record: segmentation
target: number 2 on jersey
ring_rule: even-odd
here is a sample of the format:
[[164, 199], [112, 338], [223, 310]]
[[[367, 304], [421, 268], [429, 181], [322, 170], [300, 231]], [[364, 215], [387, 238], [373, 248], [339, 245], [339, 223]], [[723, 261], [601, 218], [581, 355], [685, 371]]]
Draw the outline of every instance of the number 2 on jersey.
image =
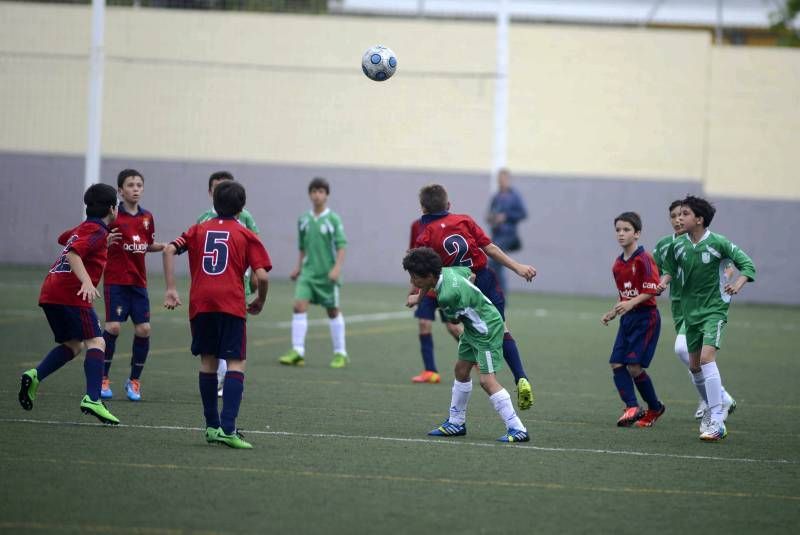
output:
[[221, 274], [226, 270], [228, 261], [228, 246], [229, 232], [225, 231], [207, 231], [206, 236], [202, 264], [204, 272], [210, 275], [217, 275]]
[[471, 258], [465, 258], [468, 252], [469, 247], [465, 239], [461, 235], [455, 234], [446, 237], [443, 242], [443, 249], [451, 256], [456, 256], [451, 266], [459, 266], [470, 267], [474, 264]]

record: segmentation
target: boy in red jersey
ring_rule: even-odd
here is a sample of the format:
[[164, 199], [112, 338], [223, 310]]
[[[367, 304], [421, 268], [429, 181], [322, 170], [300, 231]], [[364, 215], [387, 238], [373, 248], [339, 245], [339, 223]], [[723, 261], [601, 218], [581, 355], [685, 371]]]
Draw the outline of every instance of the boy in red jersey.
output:
[[[237, 182], [225, 181], [214, 189], [214, 207], [217, 217], [192, 227], [165, 247], [163, 255], [166, 286], [164, 306], [171, 310], [182, 304], [175, 285], [174, 266], [174, 255], [188, 251], [191, 280], [189, 308], [189, 316], [192, 336], [191, 353], [201, 357], [199, 379], [199, 386], [206, 422], [205, 439], [210, 443], [221, 443], [233, 448], [248, 449], [253, 446], [245, 441], [235, 425], [243, 393], [246, 352], [246, 313], [257, 314], [262, 310], [268, 291], [268, 272], [272, 267], [269, 255], [257, 236], [238, 222], [236, 218], [246, 204], [245, 188]], [[257, 295], [249, 305], [245, 305], [244, 274], [249, 266], [257, 279]], [[218, 411], [217, 372], [219, 358], [228, 361], [224, 385], [222, 413]]]
[[[626, 407], [617, 422], [617, 426], [628, 427], [634, 424], [638, 427], [651, 427], [665, 411], [665, 405], [659, 401], [650, 378], [644, 369], [648, 367], [654, 355], [660, 332], [660, 317], [655, 298], [658, 294], [659, 272], [654, 259], [638, 242], [642, 230], [641, 218], [634, 212], [624, 212], [615, 218], [614, 223], [618, 242], [624, 251], [615, 261], [612, 271], [619, 294], [619, 302], [601, 318], [602, 325], [606, 325], [617, 316], [622, 316], [610, 359], [614, 382], [620, 396]], [[638, 406], [634, 385], [648, 405], [646, 412]]]
[[[432, 384], [440, 383], [441, 377], [436, 368], [432, 335], [432, 326], [438, 306], [437, 298], [429, 292], [419, 298], [414, 315], [418, 319], [420, 347], [424, 368], [422, 372], [411, 379], [413, 383]], [[415, 248], [417, 239], [424, 227], [420, 219], [415, 219], [411, 226], [409, 250]], [[461, 325], [445, 321], [441, 316], [450, 335], [458, 342], [462, 331]], [[412, 292], [416, 294], [418, 290], [414, 288]]]
[[[450, 205], [445, 187], [437, 184], [432, 184], [421, 188], [419, 198], [423, 214], [420, 221], [425, 226], [415, 243], [415, 247], [431, 247], [440, 257], [444, 267], [469, 267], [475, 275], [475, 284], [498, 310], [505, 322], [505, 299], [494, 272], [487, 264], [488, 256], [530, 282], [537, 275], [534, 266], [520, 264], [509, 257], [498, 247], [491, 240], [474, 220], [467, 215], [449, 213]], [[530, 408], [534, 401], [532, 389], [521, 361], [516, 343], [506, 325], [503, 343], [503, 356], [513, 374], [517, 388], [519, 409], [524, 410]], [[407, 302], [408, 307], [415, 305], [420, 299], [419, 293], [412, 293]]]
[[100, 329], [100, 323], [92, 306], [92, 301], [100, 295], [96, 288], [106, 264], [108, 226], [117, 216], [116, 193], [113, 187], [105, 184], [94, 184], [88, 188], [84, 195], [87, 219], [78, 226], [62, 234], [58, 241], [65, 247], [45, 278], [40, 292], [39, 305], [44, 311], [58, 345], [50, 351], [37, 367], [23, 372], [18, 399], [24, 410], [31, 410], [41, 381], [70, 361], [86, 347], [84, 370], [86, 381], [86, 394], [81, 401], [80, 408], [83, 413], [94, 415], [102, 422], [116, 425], [120, 421], [105, 407], [100, 398], [105, 346]]
[[101, 394], [102, 399], [110, 399], [113, 395], [110, 385], [109, 373], [115, 351], [115, 344], [120, 331], [120, 324], [130, 316], [134, 324], [134, 335], [129, 379], [125, 383], [126, 396], [132, 401], [141, 400], [140, 378], [149, 350], [150, 325], [149, 320], [150, 314], [145, 257], [146, 252], [158, 252], [164, 250], [165, 244], [155, 242], [155, 229], [153, 215], [139, 205], [144, 185], [144, 179], [141, 173], [133, 169], [125, 169], [119, 173], [117, 181], [119, 195], [122, 199], [112, 230], [120, 237], [108, 250], [108, 262], [103, 276], [106, 317], [103, 335], [106, 345], [104, 373]]

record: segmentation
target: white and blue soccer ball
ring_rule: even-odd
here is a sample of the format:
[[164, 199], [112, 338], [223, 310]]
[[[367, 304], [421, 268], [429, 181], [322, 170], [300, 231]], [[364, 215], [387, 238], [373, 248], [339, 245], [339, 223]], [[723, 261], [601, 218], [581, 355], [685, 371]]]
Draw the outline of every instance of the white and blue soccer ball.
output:
[[396, 56], [392, 50], [382, 45], [376, 45], [368, 49], [364, 54], [362, 58], [362, 70], [367, 77], [374, 81], [384, 81], [388, 79], [395, 73], [397, 66], [397, 60]]

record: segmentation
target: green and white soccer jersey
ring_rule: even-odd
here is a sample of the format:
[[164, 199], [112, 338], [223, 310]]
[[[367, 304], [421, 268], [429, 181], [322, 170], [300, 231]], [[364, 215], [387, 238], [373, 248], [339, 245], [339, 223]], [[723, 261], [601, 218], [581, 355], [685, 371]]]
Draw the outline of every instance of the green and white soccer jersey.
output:
[[464, 326], [464, 330], [459, 340], [459, 359], [478, 363], [481, 374], [494, 373], [502, 367], [502, 352], [504, 328], [504, 322], [496, 307], [490, 301], [468, 278], [471, 274], [471, 269], [464, 267], [443, 268], [435, 289], [439, 306], [445, 318], [459, 320]]
[[674, 241], [664, 259], [664, 271], [682, 284], [680, 303], [686, 325], [687, 346], [690, 352], [699, 351], [702, 345], [711, 345], [719, 349], [724, 326], [727, 321], [730, 298], [724, 291], [725, 280], [724, 269], [729, 261], [750, 281], [755, 280], [755, 267], [749, 256], [724, 236], [707, 231], [696, 245], [685, 234]]
[[[244, 208], [237, 218], [240, 223], [248, 229], [257, 234], [259, 234], [259, 230], [251, 214]], [[196, 223], [199, 224], [218, 216], [216, 212], [213, 208], [205, 212], [198, 218]]]
[[[683, 313], [680, 302], [682, 287], [681, 278], [680, 274], [672, 279], [669, 290], [670, 294], [672, 316], [675, 329], [679, 334], [683, 334], [682, 330], [685, 330], [684, 323]], [[664, 274], [664, 266], [665, 258], [669, 251], [673, 243], [679, 236], [672, 234], [662, 238], [657, 242], [652, 254], [660, 273]]]
[[295, 299], [308, 301], [312, 303], [321, 305], [326, 308], [339, 308], [339, 283], [331, 282], [327, 275], [335, 264], [338, 251], [346, 247], [347, 243], [342, 222], [337, 214], [326, 208], [321, 214], [315, 215], [312, 210], [301, 216], [298, 221], [298, 247], [304, 254], [300, 275], [295, 290]]
[[[259, 230], [251, 214], [244, 208], [237, 218], [238, 222], [256, 234], [259, 234]], [[198, 224], [205, 222], [218, 216], [217, 213], [213, 208], [208, 210], [199, 216], [196, 222]], [[246, 299], [253, 294], [249, 284], [250, 270], [248, 267], [244, 277], [244, 286]]]

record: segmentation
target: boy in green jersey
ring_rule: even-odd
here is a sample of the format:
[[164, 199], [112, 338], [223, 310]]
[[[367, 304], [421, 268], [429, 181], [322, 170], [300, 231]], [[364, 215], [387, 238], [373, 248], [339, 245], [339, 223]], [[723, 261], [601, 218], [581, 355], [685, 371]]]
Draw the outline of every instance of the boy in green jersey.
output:
[[[722, 398], [722, 380], [716, 361], [717, 352], [720, 348], [731, 296], [739, 293], [746, 282], [755, 280], [755, 268], [749, 256], [725, 237], [708, 230], [716, 210], [707, 200], [689, 195], [682, 203], [680, 222], [686, 233], [671, 244], [664, 258], [664, 272], [659, 288], [663, 290], [674, 279], [679, 279], [682, 288], [680, 303], [686, 327], [687, 346], [690, 354], [690, 369], [695, 384], [701, 397], [707, 401], [708, 409], [700, 424], [700, 439], [704, 441], [718, 441], [728, 436], [724, 421]], [[741, 273], [734, 282], [725, 282], [723, 273], [729, 259]]]
[[[673, 278], [669, 288], [673, 321], [677, 335], [675, 340], [674, 351], [684, 365], [689, 369], [689, 353], [686, 341], [686, 328], [680, 303], [681, 285], [679, 278]], [[672, 243], [686, 232], [680, 221], [683, 199], [672, 201], [668, 209], [670, 220], [674, 233], [663, 237], [657, 242], [653, 251], [653, 256], [660, 272], [663, 273], [664, 265], [664, 259]], [[722, 385], [723, 405], [723, 419], [727, 419], [727, 415], [735, 410], [737, 404], [733, 398]], [[701, 397], [694, 416], [697, 420], [702, 418], [708, 408], [706, 401]], [[731, 274], [729, 269], [726, 273], [726, 279], [730, 278]], [[693, 376], [690, 370], [689, 375]]]
[[494, 408], [506, 425], [506, 433], [496, 440], [503, 442], [529, 442], [529, 434], [515, 412], [510, 395], [496, 379], [495, 373], [503, 364], [503, 351], [504, 321], [498, 310], [492, 303], [468, 278], [473, 275], [469, 267], [442, 267], [442, 261], [438, 253], [426, 246], [409, 250], [403, 261], [403, 267], [409, 273], [411, 284], [420, 289], [421, 296], [430, 291], [435, 292], [440, 309], [447, 320], [454, 323], [463, 323], [464, 329], [459, 341], [459, 353], [454, 372], [455, 377], [450, 406], [449, 417], [438, 427], [430, 431], [428, 435], [449, 437], [466, 435], [466, 410], [472, 389], [471, 372], [473, 367], [478, 366], [480, 385], [489, 396]]
[[[208, 180], [208, 193], [213, 202], [214, 191], [217, 185], [224, 181], [235, 181], [234, 177], [229, 171], [219, 171], [211, 174]], [[238, 222], [249, 230], [258, 235], [259, 230], [250, 212], [243, 208], [237, 217]], [[257, 280], [249, 268], [245, 273], [245, 298], [248, 302], [257, 288]], [[218, 376], [218, 397], [223, 397], [223, 386], [227, 369], [227, 363], [225, 359], [219, 359]], [[196, 222], [198, 224], [202, 223], [217, 217], [217, 213], [213, 207], [199, 216]]]
[[339, 290], [341, 271], [347, 243], [341, 219], [326, 206], [331, 187], [324, 178], [316, 177], [309, 183], [308, 190], [313, 209], [299, 217], [298, 224], [298, 239], [299, 257], [297, 265], [290, 275], [292, 280], [296, 280], [292, 324], [292, 350], [278, 359], [282, 365], [304, 366], [305, 340], [308, 325], [307, 312], [310, 303], [322, 305], [328, 314], [334, 356], [329, 365], [333, 368], [344, 368], [349, 362], [345, 342], [345, 321], [339, 307]]

